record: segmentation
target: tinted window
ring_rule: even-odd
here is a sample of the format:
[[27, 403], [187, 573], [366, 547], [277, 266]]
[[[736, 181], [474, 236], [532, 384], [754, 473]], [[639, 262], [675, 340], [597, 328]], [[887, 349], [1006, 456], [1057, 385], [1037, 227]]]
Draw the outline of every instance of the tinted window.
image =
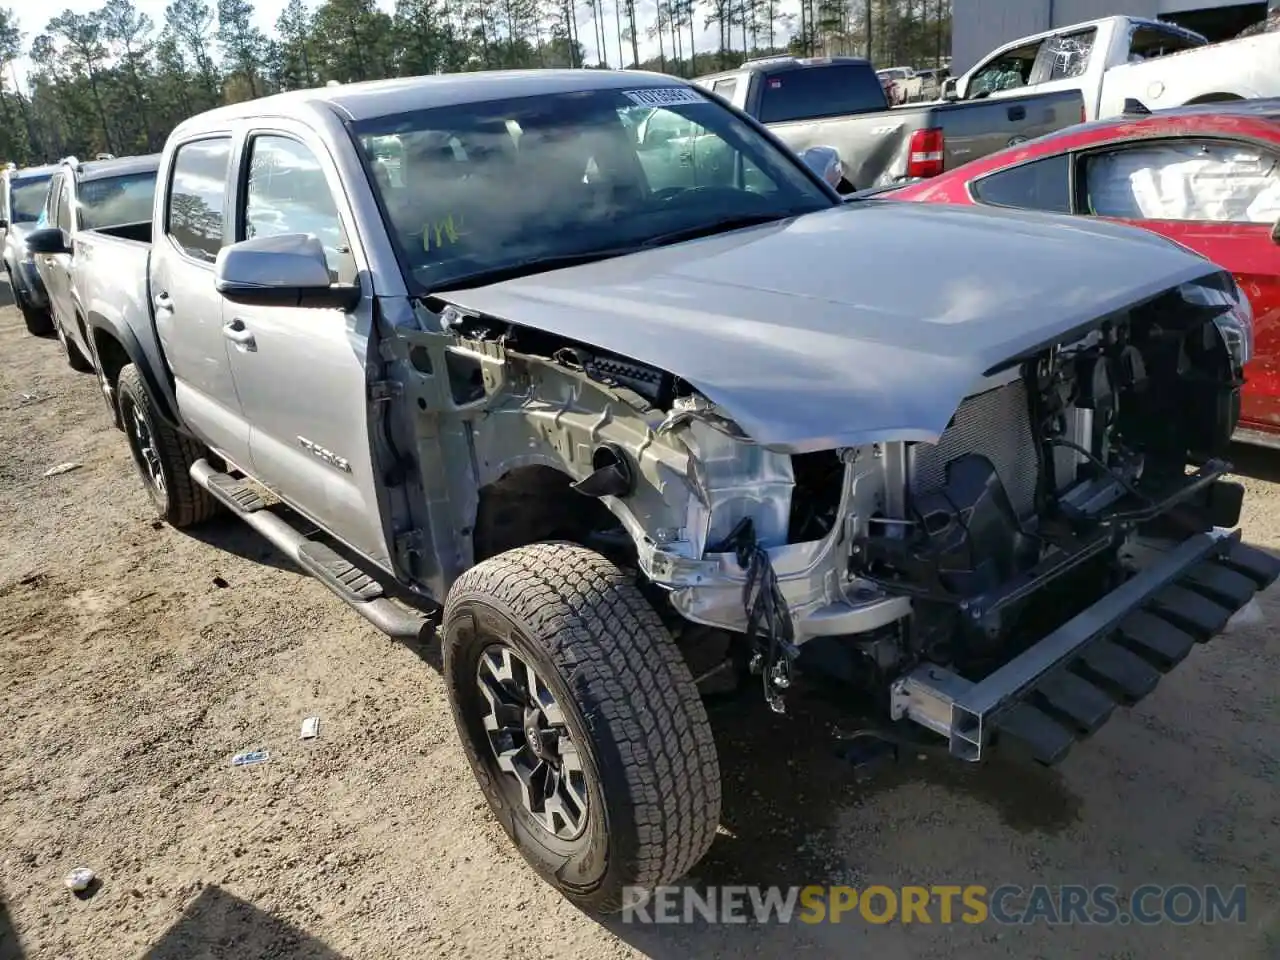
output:
[[1174, 141], [1138, 144], [1085, 157], [1085, 206], [1088, 213], [1116, 218], [1270, 225], [1280, 220], [1280, 164], [1276, 157], [1250, 144], [1219, 142]]
[[274, 136], [260, 136], [253, 139], [245, 203], [244, 239], [290, 233], [307, 234], [318, 238], [323, 245], [331, 275], [334, 280], [350, 281], [354, 279], [354, 265], [339, 215], [321, 166], [309, 149], [295, 140]]
[[173, 165], [172, 183], [168, 203], [166, 231], [189, 257], [212, 264], [223, 243], [224, 193], [230, 154], [230, 138], [218, 138], [191, 142], [178, 148]]
[[763, 88], [759, 116], [761, 122], [770, 123], [863, 113], [887, 109], [887, 102], [880, 80], [869, 66], [835, 64], [828, 66], [810, 67], [770, 74], [760, 77]]
[[81, 183], [79, 187], [79, 215], [81, 229], [100, 229], [150, 221], [156, 183], [156, 172], [145, 172], [122, 176], [97, 179]]
[[69, 232], [73, 229], [72, 220], [72, 207], [70, 195], [70, 183], [63, 177], [60, 189], [60, 195], [56, 212], [55, 226], [64, 231]]
[[975, 182], [973, 186], [974, 195], [981, 202], [986, 204], [1062, 213], [1071, 213], [1069, 182], [1069, 159], [1065, 154], [1029, 163], [990, 175]]
[[41, 177], [12, 180], [10, 198], [10, 219], [15, 223], [36, 222], [45, 205], [49, 189], [50, 175]]

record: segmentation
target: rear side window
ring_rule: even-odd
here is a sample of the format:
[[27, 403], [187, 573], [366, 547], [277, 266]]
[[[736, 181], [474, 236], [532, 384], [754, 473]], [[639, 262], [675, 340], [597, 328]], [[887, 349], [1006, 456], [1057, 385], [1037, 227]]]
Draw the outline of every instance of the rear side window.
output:
[[863, 113], [887, 109], [888, 105], [880, 80], [869, 66], [832, 64], [828, 66], [802, 68], [761, 76], [763, 89], [758, 119], [765, 124]]
[[80, 227], [91, 230], [122, 226], [150, 221], [156, 181], [156, 172], [143, 172], [121, 176], [104, 178], [81, 183], [79, 191]]
[[974, 182], [972, 190], [976, 199], [983, 204], [1060, 213], [1070, 213], [1070, 163], [1067, 155], [1059, 155], [1028, 163], [995, 173]]
[[1076, 78], [1084, 75], [1087, 71], [1090, 59], [1097, 37], [1097, 28], [1052, 38], [1045, 44], [1044, 52], [1048, 60], [1046, 82]]
[[712, 86], [713, 92], [727, 100], [732, 101], [737, 85], [737, 78], [734, 77], [720, 79], [714, 82]]
[[167, 207], [166, 232], [187, 256], [199, 261], [213, 263], [223, 243], [225, 188], [230, 156], [230, 138], [216, 138], [187, 143], [178, 148], [174, 159], [171, 186]]

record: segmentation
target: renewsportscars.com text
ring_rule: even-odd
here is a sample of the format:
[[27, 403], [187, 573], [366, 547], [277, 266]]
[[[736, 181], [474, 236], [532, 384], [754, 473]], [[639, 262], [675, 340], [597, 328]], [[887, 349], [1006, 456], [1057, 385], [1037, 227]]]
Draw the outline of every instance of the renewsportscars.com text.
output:
[[997, 885], [870, 886], [866, 887], [812, 885], [801, 887], [722, 886], [697, 889], [690, 887], [659, 887], [652, 891], [630, 888], [622, 914], [623, 923], [653, 924], [710, 923], [758, 923], [975, 924], [1127, 925], [1241, 923], [1246, 921], [1247, 895], [1246, 887], [1141, 884], [1125, 890], [1113, 885]]

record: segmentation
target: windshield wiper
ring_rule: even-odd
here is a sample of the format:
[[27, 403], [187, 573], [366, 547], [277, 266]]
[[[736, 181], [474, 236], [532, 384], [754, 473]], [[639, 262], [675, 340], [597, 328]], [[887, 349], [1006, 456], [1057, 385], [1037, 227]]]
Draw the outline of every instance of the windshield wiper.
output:
[[795, 212], [740, 214], [698, 224], [652, 237], [641, 242], [640, 247], [647, 249], [718, 234], [748, 227], [784, 220], [799, 215]]

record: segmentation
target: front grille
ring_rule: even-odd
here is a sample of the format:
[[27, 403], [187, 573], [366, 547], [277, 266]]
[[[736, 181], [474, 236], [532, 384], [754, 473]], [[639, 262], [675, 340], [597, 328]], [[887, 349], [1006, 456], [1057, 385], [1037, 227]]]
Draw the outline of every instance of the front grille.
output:
[[1039, 466], [1031, 430], [1025, 385], [1018, 381], [969, 397], [961, 404], [949, 425], [936, 444], [918, 443], [909, 448], [909, 489], [914, 497], [938, 491], [945, 486], [947, 465], [963, 455], [975, 453], [990, 459], [1020, 519], [1034, 513]]

